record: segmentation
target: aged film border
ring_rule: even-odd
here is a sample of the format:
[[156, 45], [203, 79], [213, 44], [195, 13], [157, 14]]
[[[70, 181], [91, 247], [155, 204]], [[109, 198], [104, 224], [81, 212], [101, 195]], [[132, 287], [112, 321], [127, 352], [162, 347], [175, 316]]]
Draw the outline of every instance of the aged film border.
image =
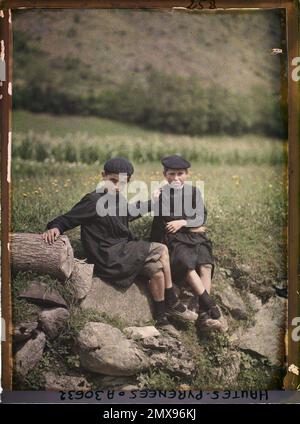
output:
[[11, 335], [12, 331], [11, 316], [9, 235], [11, 206], [10, 202], [11, 174], [11, 149], [12, 89], [12, 30], [11, 9], [24, 8], [93, 8], [106, 9], [110, 8], [145, 9], [184, 9], [188, 11], [212, 11], [236, 9], [244, 10], [255, 9], [270, 9], [281, 8], [286, 10], [286, 18], [288, 49], [288, 142], [289, 148], [288, 171], [288, 280], [289, 287], [288, 306], [288, 370], [285, 380], [285, 389], [295, 390], [298, 386], [299, 374], [298, 364], [299, 356], [299, 281], [298, 274], [299, 252], [299, 124], [298, 74], [299, 68], [298, 14], [299, 2], [292, 0], [252, 0], [242, 1], [220, 0], [211, 1], [205, 0], [140, 0], [106, 1], [88, 0], [52, 1], [30, 0], [0, 0], [0, 40], [1, 44], [0, 75], [1, 157], [1, 241], [2, 317], [6, 325], [1, 325], [6, 335], [2, 339], [2, 374], [1, 385], [6, 390], [12, 390], [12, 356]]

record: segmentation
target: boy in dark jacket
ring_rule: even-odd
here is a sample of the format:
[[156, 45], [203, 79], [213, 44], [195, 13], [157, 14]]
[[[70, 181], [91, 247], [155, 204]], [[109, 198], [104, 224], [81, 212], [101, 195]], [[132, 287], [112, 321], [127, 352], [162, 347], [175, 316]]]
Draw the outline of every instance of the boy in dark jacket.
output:
[[207, 213], [200, 190], [192, 185], [186, 183], [190, 163], [180, 156], [172, 155], [163, 159], [162, 163], [164, 167], [163, 174], [167, 182], [162, 188], [158, 200], [158, 210], [154, 217], [151, 232], [151, 241], [165, 243], [169, 250], [171, 268], [173, 281], [177, 283], [187, 282], [198, 298], [199, 308], [199, 314], [197, 325], [203, 329], [208, 328], [220, 330], [223, 326], [219, 320], [221, 315], [218, 307], [210, 296], [211, 284], [214, 268], [214, 261], [212, 249], [212, 243], [207, 236], [203, 226], [206, 220]]
[[[171, 315], [191, 322], [197, 318], [193, 312], [188, 310], [178, 299], [174, 291], [172, 284], [168, 252], [166, 246], [158, 243], [152, 243], [136, 239], [129, 230], [128, 223], [131, 218], [126, 199], [120, 192], [120, 175], [126, 175], [128, 182], [134, 171], [132, 164], [124, 158], [113, 158], [106, 162], [102, 173], [104, 184], [101, 190], [96, 190], [87, 194], [68, 212], [55, 218], [47, 224], [47, 231], [43, 233], [44, 241], [52, 244], [59, 235], [79, 225], [81, 226], [81, 241], [89, 263], [93, 263], [95, 271], [103, 280], [120, 287], [128, 287], [133, 283], [135, 278], [140, 274], [150, 279], [150, 289], [153, 299], [154, 317], [159, 327], [170, 328], [170, 324], [166, 316], [166, 311]], [[114, 208], [106, 209], [112, 204]]]

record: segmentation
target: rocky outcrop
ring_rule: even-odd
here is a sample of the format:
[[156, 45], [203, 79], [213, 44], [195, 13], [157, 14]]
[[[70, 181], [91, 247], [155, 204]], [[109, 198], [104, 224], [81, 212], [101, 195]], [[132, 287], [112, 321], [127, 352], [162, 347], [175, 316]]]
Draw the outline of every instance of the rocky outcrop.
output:
[[[103, 390], [113, 389], [118, 390], [130, 390], [137, 389], [139, 384], [135, 376], [104, 376], [98, 375], [100, 376], [93, 376], [93, 380], [97, 387], [102, 389]], [[132, 387], [132, 389], [131, 389], [127, 387]]]
[[141, 328], [139, 333], [144, 335], [135, 343], [136, 333], [132, 331], [130, 333], [131, 340], [126, 338], [121, 331], [107, 324], [90, 322], [83, 329], [79, 335], [78, 344], [81, 366], [91, 372], [113, 376], [132, 376], [143, 370], [153, 367], [178, 377], [191, 378], [195, 371], [195, 364], [190, 354], [181, 341], [169, 335], [159, 333], [154, 336], [146, 337], [146, 332], [150, 328]]
[[133, 339], [143, 339], [151, 337], [156, 337], [160, 335], [160, 332], [153, 326], [148, 326], [144, 327], [128, 327], [124, 328], [123, 332], [129, 337]]
[[43, 352], [45, 346], [46, 340], [45, 334], [43, 332], [39, 332], [35, 338], [30, 340], [26, 342], [22, 348], [18, 350], [15, 356], [15, 370], [17, 377], [23, 380], [26, 376], [29, 371], [35, 367], [42, 358]]
[[285, 351], [284, 342], [284, 334], [286, 327], [286, 317], [287, 307], [285, 299], [278, 297], [273, 297], [265, 304], [260, 309], [255, 316], [255, 325], [247, 329], [246, 331], [240, 328], [232, 335], [231, 340], [237, 347], [249, 353], [267, 358], [272, 365], [283, 365]]
[[134, 375], [149, 365], [149, 362], [145, 354], [139, 349], [135, 343], [127, 339], [121, 331], [107, 324], [96, 322], [88, 322], [79, 333], [78, 344], [81, 366], [87, 370], [96, 373], [115, 376], [129, 375]]
[[74, 259], [74, 266], [73, 271], [70, 278], [70, 282], [73, 288], [76, 299], [79, 300], [85, 298], [90, 291], [92, 287], [92, 281], [94, 265], [93, 264], [89, 264], [82, 260]]
[[71, 376], [67, 375], [58, 375], [52, 372], [48, 372], [44, 374], [45, 380], [45, 390], [54, 391], [66, 390], [83, 391], [91, 390], [91, 386], [84, 377]]
[[34, 322], [26, 322], [17, 324], [14, 328], [13, 333], [13, 342], [16, 346], [17, 345], [26, 341], [32, 338], [36, 337], [37, 333], [38, 322], [36, 321]]
[[145, 284], [133, 284], [126, 290], [119, 289], [105, 282], [98, 278], [93, 278], [93, 281], [91, 290], [81, 304], [81, 309], [94, 309], [101, 313], [105, 313], [112, 317], [120, 318], [125, 325], [142, 325], [153, 319], [150, 308], [151, 302], [150, 296], [146, 289]]
[[219, 367], [214, 368], [211, 373], [214, 377], [217, 387], [219, 383], [220, 390], [232, 390], [235, 385], [240, 372], [241, 362], [241, 354], [238, 352], [233, 350], [226, 352], [228, 360], [229, 359], [226, 363]]
[[68, 310], [64, 308], [53, 308], [51, 309], [43, 310], [39, 316], [39, 322], [43, 330], [50, 339], [53, 339], [58, 336], [60, 332], [64, 327], [66, 322], [70, 318], [70, 314]]
[[145, 353], [149, 356], [151, 365], [155, 368], [166, 372], [172, 375], [187, 378], [191, 378], [195, 371], [195, 364], [189, 352], [181, 341], [169, 335], [165, 334], [157, 337], [151, 337], [140, 340], [140, 343]]
[[19, 297], [28, 301], [39, 305], [43, 307], [63, 307], [67, 308], [67, 303], [62, 297], [56, 290], [52, 289], [45, 283], [37, 281], [31, 283], [29, 287], [19, 295]]
[[[68, 281], [77, 302], [72, 306], [88, 313], [78, 314], [80, 320], [95, 315], [95, 320], [99, 320], [99, 314], [89, 314], [92, 309], [102, 314], [101, 321], [106, 317], [108, 322], [114, 322], [113, 318], [118, 318], [126, 327], [122, 331], [110, 324], [99, 322], [88, 322], [81, 330], [74, 345], [72, 337], [67, 338], [67, 347], [70, 357], [62, 363], [66, 370], [70, 366], [70, 375], [60, 375], [52, 371], [45, 374], [45, 390], [91, 390], [91, 380], [94, 386], [104, 389], [114, 388], [124, 390], [141, 388], [149, 384], [149, 377], [152, 371], [162, 371], [178, 381], [178, 387], [192, 385], [199, 377], [199, 368], [205, 373], [207, 368], [217, 390], [231, 389], [237, 386], [247, 365], [247, 373], [258, 364], [271, 370], [270, 365], [282, 365], [284, 361], [284, 333], [286, 326], [286, 300], [275, 295], [276, 292], [270, 281], [255, 282], [251, 276], [251, 268], [242, 265], [237, 269], [220, 268], [216, 270], [212, 293], [222, 311], [220, 322], [219, 334], [210, 326], [199, 325], [198, 331], [191, 330], [190, 334], [185, 334], [187, 326], [180, 324], [176, 329], [172, 326], [158, 330], [153, 326], [147, 324], [152, 320], [151, 301], [146, 282], [137, 282], [127, 289], [120, 289], [92, 275], [93, 266], [83, 261], [75, 260], [73, 273]], [[66, 302], [59, 293], [44, 282], [33, 281], [29, 288], [20, 294], [20, 298], [39, 305], [40, 312], [38, 322], [21, 323], [15, 326], [13, 335], [16, 373], [19, 378], [24, 380], [28, 374], [41, 360], [46, 343], [46, 337], [51, 340], [59, 336], [70, 316]], [[191, 309], [198, 311], [198, 299], [193, 294], [188, 286], [174, 287], [181, 300]], [[204, 355], [203, 371], [198, 363], [199, 353]], [[248, 362], [244, 361], [240, 357], [247, 358]], [[81, 320], [76, 326], [81, 325]]]
[[248, 314], [247, 313], [247, 309], [245, 304], [242, 298], [237, 290], [233, 288], [230, 284], [223, 280], [222, 284], [216, 286], [214, 292], [221, 303], [231, 314], [235, 319], [247, 319]]

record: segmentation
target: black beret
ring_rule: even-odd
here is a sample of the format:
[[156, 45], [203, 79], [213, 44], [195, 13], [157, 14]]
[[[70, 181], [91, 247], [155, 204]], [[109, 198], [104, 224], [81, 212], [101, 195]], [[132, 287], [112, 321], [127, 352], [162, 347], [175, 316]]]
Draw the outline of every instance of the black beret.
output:
[[191, 166], [190, 162], [189, 162], [180, 156], [176, 155], [173, 155], [166, 157], [161, 160], [162, 165], [166, 168], [175, 169], [186, 169], [190, 167], [192, 167]]
[[107, 161], [104, 165], [104, 171], [107, 173], [115, 173], [113, 174], [125, 173], [129, 176], [131, 176], [134, 172], [134, 168], [132, 164], [126, 159], [121, 157], [116, 157]]

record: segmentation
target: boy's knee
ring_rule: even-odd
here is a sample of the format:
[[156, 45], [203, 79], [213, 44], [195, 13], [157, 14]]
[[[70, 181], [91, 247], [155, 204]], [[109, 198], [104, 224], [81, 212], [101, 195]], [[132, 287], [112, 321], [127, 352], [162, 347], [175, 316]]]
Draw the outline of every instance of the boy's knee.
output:
[[212, 264], [203, 264], [199, 267], [206, 269], [212, 269]]
[[199, 269], [200, 273], [207, 272], [212, 272], [212, 268], [213, 268], [212, 264], [203, 264], [199, 266]]
[[161, 255], [162, 259], [164, 257], [169, 257], [169, 252], [167, 246], [163, 244], [161, 244]]
[[157, 271], [153, 274], [153, 276], [156, 280], [160, 280], [164, 281], [164, 274], [162, 269], [161, 269]]

